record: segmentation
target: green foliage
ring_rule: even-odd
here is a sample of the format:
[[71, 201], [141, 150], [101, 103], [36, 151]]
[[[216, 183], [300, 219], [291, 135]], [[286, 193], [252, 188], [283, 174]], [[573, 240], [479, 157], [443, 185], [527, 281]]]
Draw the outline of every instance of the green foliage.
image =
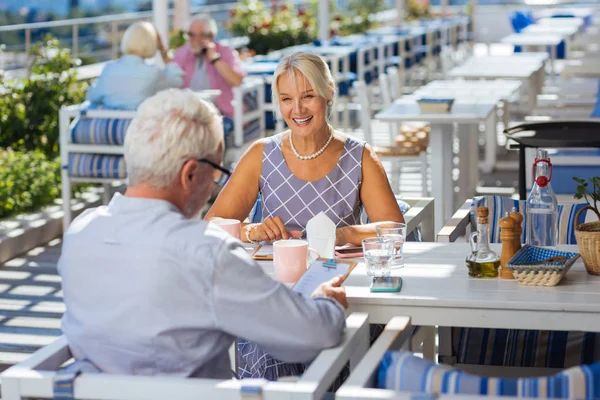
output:
[[[249, 40], [248, 48], [256, 54], [266, 54], [270, 51], [278, 50], [290, 46], [312, 42], [318, 35], [318, 0], [311, 0], [306, 8], [302, 7], [297, 8], [294, 4], [288, 3], [280, 5], [275, 4], [270, 9], [261, 0], [240, 0], [237, 6], [231, 10], [231, 21], [226, 28], [235, 36], [248, 36]], [[380, 11], [384, 8], [384, 0], [352, 0], [349, 6], [349, 10], [337, 10], [334, 1], [330, 0], [329, 5], [332, 20], [330, 24], [330, 32], [331, 36], [361, 33], [373, 27], [368, 18], [370, 14]]]
[[39, 150], [51, 157], [58, 155], [58, 116], [59, 108], [64, 105], [80, 103], [84, 98], [87, 85], [76, 81], [76, 72], [71, 68], [80, 62], [72, 58], [69, 50], [60, 47], [60, 42], [48, 35], [43, 42], [32, 47], [29, 59], [31, 74], [29, 79], [17, 80], [4, 79], [0, 78], [0, 84], [7, 90], [7, 94], [0, 96], [0, 148], [10, 148], [24, 151]]
[[407, 8], [406, 19], [410, 21], [413, 20], [417, 20], [425, 18], [431, 18], [429, 7], [425, 4], [418, 0], [407, 0]]
[[18, 152], [11, 150], [0, 150], [0, 218], [37, 209], [42, 206], [52, 203], [60, 194], [60, 163], [58, 159], [50, 159], [43, 153], [39, 151], [25, 152]]
[[[580, 199], [585, 198], [586, 202], [595, 210], [597, 215], [600, 215], [600, 212], [598, 207], [598, 203], [600, 200], [600, 177], [592, 177], [588, 178], [589, 182], [587, 182], [583, 179], [575, 177], [572, 178], [577, 182], [576, 192], [574, 196], [576, 199]], [[589, 183], [591, 183], [592, 185], [592, 190], [589, 189]]]
[[186, 39], [185, 34], [183, 30], [179, 30], [172, 32], [169, 36], [168, 49], [177, 49], [182, 46], [186, 43]]

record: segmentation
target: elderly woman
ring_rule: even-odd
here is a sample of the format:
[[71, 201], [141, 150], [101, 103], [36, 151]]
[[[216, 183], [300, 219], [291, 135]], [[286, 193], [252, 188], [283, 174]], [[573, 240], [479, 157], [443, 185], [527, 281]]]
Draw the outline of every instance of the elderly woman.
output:
[[174, 60], [184, 72], [184, 78], [183, 87], [197, 91], [211, 89], [216, 89], [222, 91], [216, 100], [216, 104], [223, 115], [229, 119], [233, 119], [233, 88], [241, 85], [244, 76], [238, 56], [235, 50], [215, 40], [217, 33], [217, 25], [214, 19], [206, 15], [197, 15], [190, 20], [187, 30], [188, 43], [176, 51]]
[[[138, 22], [133, 24], [125, 31], [121, 45], [122, 57], [115, 61], [108, 63], [104, 68], [101, 74], [88, 90], [85, 98], [93, 103], [101, 104], [109, 108], [126, 109], [136, 109], [146, 99], [164, 89], [181, 87], [183, 72], [175, 63], [171, 63], [163, 44], [154, 26], [148, 22]], [[147, 64], [145, 60], [155, 56], [158, 50], [159, 50], [166, 65], [164, 69], [156, 65]]]
[[[247, 242], [273, 241], [303, 234], [309, 220], [323, 210], [337, 225], [336, 240], [338, 246], [348, 243], [359, 244], [363, 238], [375, 236], [375, 222], [387, 221], [400, 222], [404, 220], [381, 163], [368, 144], [337, 131], [328, 123], [335, 99], [335, 85], [326, 62], [318, 56], [306, 53], [295, 53], [284, 58], [275, 71], [273, 82], [273, 100], [290, 129], [272, 137], [258, 141], [243, 156], [229, 181], [208, 213], [206, 218], [219, 217], [244, 220], [261, 194], [263, 222], [243, 225], [241, 236]], [[301, 374], [307, 365], [285, 363], [269, 355], [265, 349], [250, 341], [240, 340], [238, 344], [238, 372], [241, 378], [255, 377], [274, 380], [281, 376]], [[373, 224], [360, 225], [360, 215], [363, 206]], [[371, 336], [376, 336], [381, 327], [373, 326]]]
[[[306, 53], [295, 53], [284, 58], [276, 69], [273, 80], [273, 100], [290, 129], [272, 137], [255, 142], [241, 159], [230, 180], [217, 199], [207, 216], [245, 220], [261, 194], [263, 222], [243, 225], [241, 236], [247, 242], [270, 241], [289, 238], [296, 231], [304, 232], [308, 221], [322, 210], [337, 226], [337, 246], [348, 243], [359, 244], [363, 238], [375, 236], [375, 222], [387, 221], [405, 222], [381, 163], [368, 144], [337, 131], [328, 122], [335, 99], [335, 85], [326, 62], [318, 56]], [[360, 226], [360, 214], [363, 206], [372, 223]]]

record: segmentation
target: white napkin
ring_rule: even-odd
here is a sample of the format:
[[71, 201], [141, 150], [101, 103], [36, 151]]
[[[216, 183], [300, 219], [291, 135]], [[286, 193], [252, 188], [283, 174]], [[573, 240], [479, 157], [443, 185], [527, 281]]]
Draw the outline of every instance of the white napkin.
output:
[[321, 212], [311, 219], [307, 224], [306, 230], [309, 247], [313, 249], [319, 253], [320, 257], [331, 259], [334, 258], [335, 245], [336, 239], [336, 226], [332, 220], [323, 212]]

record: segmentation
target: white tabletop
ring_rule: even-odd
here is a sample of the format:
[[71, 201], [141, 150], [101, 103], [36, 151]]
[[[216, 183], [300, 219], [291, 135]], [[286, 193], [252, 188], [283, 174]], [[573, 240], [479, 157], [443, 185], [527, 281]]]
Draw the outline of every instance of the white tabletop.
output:
[[[459, 243], [417, 243], [407, 242], [404, 247], [405, 257], [405, 267], [391, 274], [403, 277], [403, 286], [400, 293], [370, 293], [369, 288], [370, 280], [362, 264], [358, 265], [345, 284], [351, 311], [364, 311], [368, 309], [375, 319], [383, 319], [392, 315], [409, 315], [415, 325], [463, 326], [499, 328], [579, 330], [600, 332], [600, 277], [588, 275], [580, 258], [573, 266], [557, 287], [524, 286], [513, 280], [469, 278], [464, 260], [470, 249], [470, 245]], [[560, 246], [565, 250], [577, 252], [577, 246]], [[493, 249], [499, 253], [502, 245], [492, 245]]]
[[[362, 259], [356, 259], [359, 263], [344, 283], [350, 306], [348, 312], [368, 312], [370, 321], [375, 323], [386, 322], [394, 315], [409, 315], [414, 325], [427, 325], [530, 329], [600, 331], [600, 277], [588, 274], [581, 259], [577, 260], [559, 284], [553, 287], [524, 286], [513, 280], [472, 278], [468, 276], [465, 258], [470, 252], [470, 246], [465, 243], [428, 243], [406, 242], [404, 246], [404, 268], [392, 270], [392, 276], [402, 276], [403, 285], [400, 293], [371, 293], [369, 289], [370, 283]], [[273, 261], [259, 262], [265, 273], [273, 275]], [[577, 246], [563, 245], [559, 249], [578, 253]], [[501, 245], [493, 244], [491, 248], [500, 254]]]
[[536, 12], [535, 15], [541, 18], [546, 17], [551, 17], [555, 15], [572, 15], [578, 18], [583, 18], [594, 15], [594, 12], [592, 8], [576, 7], [572, 7], [568, 8], [550, 8], [541, 10]]
[[542, 56], [538, 53], [523, 53], [524, 55], [517, 55], [518, 53], [512, 56], [498, 56], [472, 57], [466, 61], [463, 65], [456, 67], [449, 71], [449, 76], [457, 78], [475, 78], [498, 79], [509, 79], [513, 78], [520, 79], [527, 79], [543, 67], [543, 63], [548, 59], [548, 53]]
[[542, 18], [537, 21], [538, 24], [556, 26], [573, 26], [579, 29], [584, 25], [584, 20], [581, 18], [550, 18]]
[[501, 41], [502, 43], [509, 44], [517, 46], [556, 46], [569, 35], [551, 34], [529, 33], [516, 33], [505, 37]]
[[498, 102], [502, 100], [509, 100], [518, 94], [522, 85], [520, 81], [514, 80], [486, 80], [482, 81], [456, 80], [442, 80], [438, 81], [433, 81], [421, 87], [412, 94], [417, 97], [430, 97], [455, 98], [457, 102], [464, 103], [470, 102], [475, 103], [483, 103]]
[[432, 123], [472, 123], [478, 120], [485, 120], [494, 111], [496, 102], [491, 102], [488, 104], [464, 104], [458, 103], [453, 105], [449, 113], [422, 113], [415, 99], [407, 98], [398, 100], [377, 114], [375, 118], [385, 121], [391, 122], [414, 121], [428, 121]]
[[528, 26], [521, 31], [522, 34], [557, 34], [566, 37], [570, 37], [574, 35], [578, 32], [578, 28], [574, 26], [558, 26], [546, 25], [534, 24]]

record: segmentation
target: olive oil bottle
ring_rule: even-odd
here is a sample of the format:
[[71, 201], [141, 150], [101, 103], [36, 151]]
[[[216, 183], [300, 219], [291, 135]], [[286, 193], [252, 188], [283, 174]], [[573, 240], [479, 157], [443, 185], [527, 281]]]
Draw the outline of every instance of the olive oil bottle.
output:
[[500, 257], [489, 248], [488, 223], [488, 219], [489, 211], [487, 207], [479, 207], [477, 210], [477, 231], [471, 234], [470, 241], [472, 252], [466, 259], [466, 264], [469, 271], [469, 276], [479, 278], [492, 278], [498, 276], [498, 269], [500, 265]]

